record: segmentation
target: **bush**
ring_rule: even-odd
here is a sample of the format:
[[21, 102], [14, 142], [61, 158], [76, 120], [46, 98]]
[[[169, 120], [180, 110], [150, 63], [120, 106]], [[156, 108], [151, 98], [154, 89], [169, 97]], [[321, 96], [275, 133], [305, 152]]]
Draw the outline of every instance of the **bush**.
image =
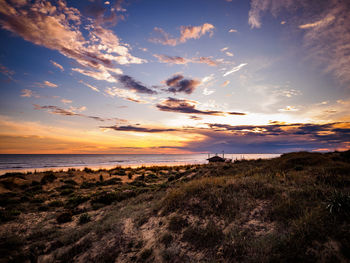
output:
[[88, 173], [92, 173], [95, 172], [91, 169], [87, 167], [86, 166], [83, 170], [84, 172]]
[[141, 253], [139, 259], [140, 262], [143, 262], [149, 258], [150, 258], [151, 254], [152, 256], [153, 250], [151, 249], [144, 249]]
[[40, 182], [41, 184], [45, 184], [54, 182], [57, 178], [54, 174], [53, 172], [47, 172], [42, 178]]
[[171, 244], [171, 243], [173, 240], [173, 236], [169, 233], [164, 233], [160, 238], [160, 242], [164, 244], [166, 248], [167, 247]]
[[328, 203], [327, 208], [331, 214], [336, 215], [350, 215], [350, 195], [345, 194], [341, 192], [335, 191], [333, 195], [329, 200]]
[[89, 200], [89, 197], [85, 196], [77, 195], [75, 196], [73, 196], [69, 198], [67, 202], [67, 206], [71, 208], [74, 207], [75, 207]]
[[72, 221], [72, 216], [71, 212], [62, 212], [64, 213], [60, 213], [56, 218], [56, 221], [60, 224]]
[[95, 187], [97, 185], [95, 183], [89, 182], [84, 181], [81, 185], [80, 188], [83, 189], [87, 189]]
[[203, 227], [191, 226], [189, 227], [184, 231], [182, 240], [187, 242], [193, 245], [198, 248], [212, 248], [218, 246], [222, 241], [224, 237], [224, 235], [221, 229], [216, 226], [213, 222], [209, 222], [206, 227], [202, 228]]
[[132, 197], [136, 196], [136, 193], [133, 191], [127, 190], [129, 191], [117, 192], [105, 192], [101, 193], [94, 197], [91, 201], [93, 203], [101, 203], [106, 205], [110, 205], [111, 203], [115, 201], [119, 202], [129, 198]]
[[13, 220], [18, 216], [20, 215], [20, 211], [12, 209], [10, 210], [3, 209], [5, 210], [0, 210], [0, 222], [5, 222]]
[[78, 185], [77, 182], [76, 182], [73, 180], [71, 179], [67, 179], [69, 180], [64, 180], [63, 182], [68, 185]]
[[188, 226], [188, 224], [187, 220], [183, 218], [179, 215], [173, 215], [175, 216], [171, 217], [168, 225], [168, 229], [174, 232], [178, 232], [182, 230], [184, 227]]
[[92, 220], [91, 219], [91, 218], [89, 214], [85, 213], [81, 215], [80, 215], [79, 219], [79, 223], [80, 225], [83, 224], [87, 223]]
[[62, 201], [54, 200], [56, 201], [52, 201], [48, 203], [48, 206], [51, 207], [62, 207], [64, 205]]

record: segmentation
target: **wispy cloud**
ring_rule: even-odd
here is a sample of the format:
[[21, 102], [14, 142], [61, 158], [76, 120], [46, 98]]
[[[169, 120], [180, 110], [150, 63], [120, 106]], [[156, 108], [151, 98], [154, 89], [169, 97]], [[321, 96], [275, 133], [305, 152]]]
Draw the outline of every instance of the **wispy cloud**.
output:
[[227, 32], [232, 33], [234, 33], [239, 32], [235, 29], [231, 29]]
[[[257, 28], [261, 27], [261, 18], [262, 14], [268, 12], [277, 17], [282, 11], [287, 12], [294, 18], [290, 19], [290, 23], [303, 30], [304, 36], [304, 45], [306, 49], [306, 55], [323, 68], [325, 73], [332, 73], [335, 78], [341, 83], [350, 83], [350, 33], [348, 29], [350, 26], [350, 21], [348, 15], [350, 11], [350, 7], [347, 0], [335, 0], [315, 2], [313, 1], [289, 0], [251, 0], [251, 8], [249, 12], [249, 23], [252, 28]], [[301, 21], [305, 23], [300, 25]]]
[[220, 86], [222, 87], [226, 87], [230, 82], [231, 81], [227, 80]]
[[58, 63], [52, 60], [50, 60], [51, 64], [59, 69], [63, 72], [64, 71], [64, 67]]
[[46, 80], [47, 81], [45, 81], [41, 83], [35, 83], [35, 85], [39, 86], [41, 88], [51, 87], [52, 88], [57, 88], [58, 86], [58, 85]]
[[66, 99], [61, 99], [61, 102], [65, 104], [69, 104], [73, 102], [72, 100]]
[[333, 15], [329, 15], [331, 16], [328, 16], [322, 19], [315, 22], [311, 23], [304, 24], [299, 26], [300, 29], [308, 29], [321, 26], [324, 26], [332, 22], [335, 18]]
[[33, 97], [36, 98], [40, 98], [40, 95], [33, 91], [28, 89], [22, 89], [21, 92], [21, 94], [22, 92], [21, 97], [25, 97], [29, 98]]
[[286, 106], [285, 108], [281, 109], [279, 109], [279, 111], [284, 112], [292, 112], [299, 111], [299, 109], [294, 106]]
[[167, 89], [168, 92], [178, 93], [182, 92], [187, 94], [191, 94], [201, 83], [200, 81], [193, 79], [185, 79], [183, 75], [175, 75], [165, 81], [166, 85], [170, 88]]
[[64, 109], [60, 107], [51, 105], [47, 105], [43, 106], [37, 104], [33, 104], [35, 110], [47, 110], [50, 114], [66, 116], [74, 116], [83, 117], [85, 118], [92, 119], [103, 122], [106, 121], [115, 121], [122, 122], [126, 123], [127, 121], [122, 119], [116, 118], [103, 118], [101, 117], [88, 115], [80, 113], [81, 112], [86, 110], [86, 106], [78, 107], [74, 107], [72, 106], [68, 109]]
[[90, 88], [92, 90], [98, 92], [100, 92], [100, 90], [96, 87], [83, 81], [84, 80], [80, 80], [79, 82]]
[[234, 67], [229, 71], [228, 71], [222, 75], [224, 76], [224, 77], [238, 71], [243, 68], [243, 67], [247, 65], [247, 63], [243, 63], [239, 65], [235, 67]]
[[132, 90], [127, 90], [114, 87], [109, 87], [105, 89], [105, 93], [110, 96], [113, 97], [117, 96], [126, 100], [138, 103], [148, 103], [147, 101], [143, 100]]
[[6, 67], [0, 64], [0, 73], [4, 75], [8, 78], [9, 81], [12, 81], [13, 80], [12, 76], [16, 73], [14, 71], [10, 70]]
[[171, 56], [155, 54], [155, 55], [153, 56], [157, 58], [159, 62], [171, 64], [182, 64], [184, 65], [190, 63], [201, 63], [206, 64], [210, 66], [217, 66], [217, 62], [216, 62], [209, 57], [203, 57], [185, 58], [178, 56]]
[[213, 31], [215, 28], [212, 24], [206, 23], [202, 24], [204, 25], [196, 26], [181, 26], [180, 29], [180, 36], [177, 38], [172, 37], [171, 35], [166, 32], [161, 28], [157, 27], [154, 28], [154, 32], [153, 32], [156, 36], [149, 39], [150, 42], [166, 45], [175, 46], [181, 43], [184, 43], [188, 41], [186, 40], [193, 39], [199, 39], [199, 38], [207, 33], [211, 36], [213, 35]]

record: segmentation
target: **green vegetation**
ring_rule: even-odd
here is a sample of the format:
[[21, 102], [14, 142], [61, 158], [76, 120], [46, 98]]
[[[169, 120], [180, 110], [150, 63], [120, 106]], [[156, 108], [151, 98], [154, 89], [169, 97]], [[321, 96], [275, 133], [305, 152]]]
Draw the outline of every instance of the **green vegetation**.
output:
[[350, 262], [350, 151], [321, 154], [304, 152], [283, 154], [280, 158], [268, 160], [238, 160], [233, 163], [227, 163], [170, 167], [162, 166], [131, 168], [116, 167], [110, 170], [93, 171], [89, 169], [27, 174], [7, 174], [0, 177], [0, 184], [5, 190], [0, 195], [0, 250], [5, 262], [41, 261], [56, 262], [112, 262], [117, 261], [130, 262]]

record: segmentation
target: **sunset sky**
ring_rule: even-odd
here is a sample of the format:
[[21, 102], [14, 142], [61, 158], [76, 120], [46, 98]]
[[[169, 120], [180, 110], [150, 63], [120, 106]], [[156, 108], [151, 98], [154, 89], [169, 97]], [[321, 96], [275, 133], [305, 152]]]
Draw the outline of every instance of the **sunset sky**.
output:
[[184, 153], [205, 152], [250, 153], [279, 153], [304, 150], [313, 151], [344, 150], [350, 148], [350, 3], [346, 0], [308, 0], [188, 0], [167, 1], [163, 0], [97, 1], [60, 1], [0, 0], [0, 153]]

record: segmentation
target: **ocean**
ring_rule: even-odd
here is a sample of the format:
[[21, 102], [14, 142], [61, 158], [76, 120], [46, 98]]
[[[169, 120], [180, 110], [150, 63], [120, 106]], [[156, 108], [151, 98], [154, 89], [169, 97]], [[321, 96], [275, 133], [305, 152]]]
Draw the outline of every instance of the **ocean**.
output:
[[[36, 171], [67, 169], [72, 167], [77, 168], [81, 168], [88, 167], [93, 169], [106, 168], [112, 168], [116, 166], [132, 166], [130, 167], [157, 165], [172, 165], [195, 164], [202, 164], [207, 163], [208, 154], [0, 154], [0, 174], [3, 174], [7, 172], [26, 171]], [[246, 159], [271, 158], [278, 157], [280, 154], [225, 154], [225, 158], [236, 159]]]

